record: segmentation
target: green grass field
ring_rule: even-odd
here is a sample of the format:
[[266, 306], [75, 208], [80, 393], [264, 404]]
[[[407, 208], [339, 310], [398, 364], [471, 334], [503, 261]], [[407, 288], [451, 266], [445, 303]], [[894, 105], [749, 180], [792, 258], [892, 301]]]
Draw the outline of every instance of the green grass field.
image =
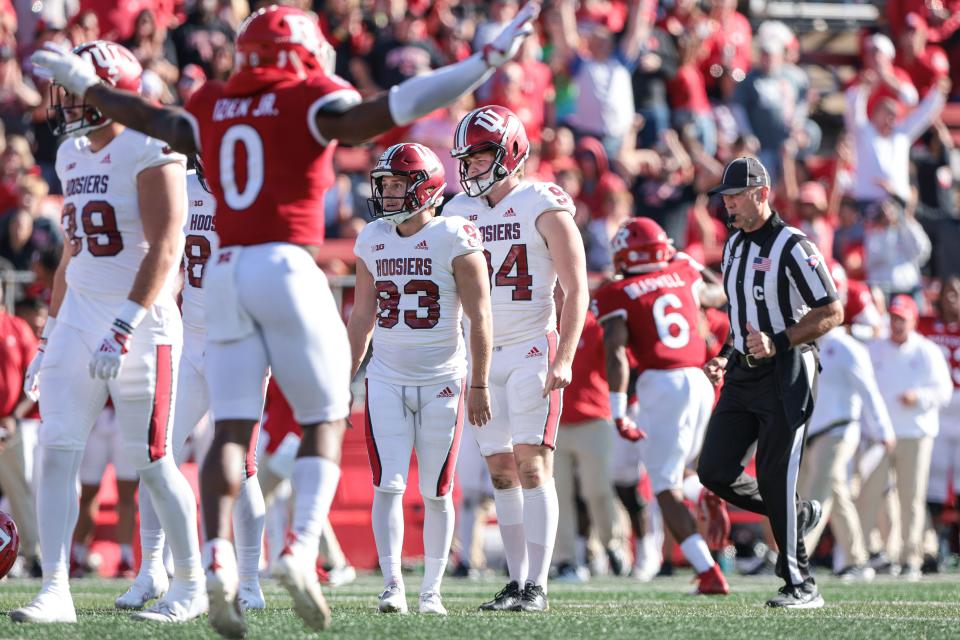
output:
[[[501, 582], [445, 580], [444, 601], [451, 614], [447, 618], [427, 617], [412, 613], [406, 616], [387, 616], [376, 612], [376, 596], [381, 584], [379, 577], [367, 576], [350, 585], [327, 592], [334, 610], [334, 628], [327, 636], [337, 638], [460, 640], [525, 638], [559, 640], [633, 638], [804, 638], [818, 640], [825, 638], [960, 638], [960, 577], [955, 574], [913, 584], [886, 577], [869, 584], [845, 584], [833, 579], [821, 579], [821, 590], [828, 604], [824, 609], [805, 611], [772, 611], [762, 605], [778, 586], [775, 578], [734, 578], [734, 596], [709, 598], [688, 596], [690, 585], [688, 577], [666, 578], [642, 585], [625, 579], [598, 579], [584, 585], [552, 585], [550, 597], [552, 610], [546, 614], [478, 614], [476, 605], [502, 586]], [[77, 580], [73, 588], [79, 621], [78, 625], [26, 626], [13, 624], [4, 613], [32, 599], [39, 583], [21, 580], [0, 582], [0, 638], [91, 639], [216, 638], [204, 618], [185, 625], [167, 626], [136, 622], [112, 607], [113, 598], [126, 585], [118, 580]], [[248, 614], [249, 638], [301, 638], [309, 635], [288, 607], [287, 594], [273, 582], [264, 583], [269, 609]], [[412, 611], [416, 606], [416, 590], [407, 592]], [[407, 590], [415, 589], [420, 578], [410, 576]]]

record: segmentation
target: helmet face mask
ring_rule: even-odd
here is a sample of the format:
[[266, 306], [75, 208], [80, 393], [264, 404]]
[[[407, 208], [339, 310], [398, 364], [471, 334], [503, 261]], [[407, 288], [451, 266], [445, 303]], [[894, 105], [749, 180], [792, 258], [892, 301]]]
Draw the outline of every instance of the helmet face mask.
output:
[[[496, 105], [492, 105], [475, 109], [466, 115], [459, 123], [455, 135], [455, 145], [451, 152], [452, 156], [460, 160], [459, 169], [459, 177], [461, 186], [468, 196], [475, 197], [486, 195], [496, 183], [515, 174], [521, 169], [529, 154], [530, 146], [523, 126], [518, 117], [509, 109]], [[464, 160], [484, 151], [493, 152], [494, 156], [489, 169], [478, 175], [470, 175], [469, 168]]]
[[[99, 40], [81, 44], [74, 48], [73, 52], [88, 62], [103, 82], [121, 90], [140, 94], [142, 69], [139, 62], [131, 52], [121, 45], [103, 40]], [[52, 84], [50, 88], [51, 94], [51, 106], [47, 109], [51, 128], [55, 135], [81, 136], [110, 124], [111, 120], [104, 117], [100, 111], [91, 105], [85, 103], [84, 99], [68, 93], [61, 85]]]
[[[430, 207], [441, 205], [446, 185], [443, 168], [435, 154], [424, 146], [413, 143], [402, 143], [388, 147], [381, 156], [377, 165], [370, 174], [372, 197], [368, 199], [369, 212], [373, 219], [383, 219], [393, 224], [398, 225]], [[394, 180], [390, 178], [402, 178], [403, 180]], [[402, 193], [397, 187], [403, 187]]]

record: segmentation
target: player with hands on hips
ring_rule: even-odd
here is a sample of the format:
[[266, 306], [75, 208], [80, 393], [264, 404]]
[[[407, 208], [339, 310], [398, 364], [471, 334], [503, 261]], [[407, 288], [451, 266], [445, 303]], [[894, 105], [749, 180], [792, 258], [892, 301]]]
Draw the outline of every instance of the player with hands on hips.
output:
[[[707, 495], [697, 476], [687, 469], [698, 457], [715, 394], [701, 367], [707, 355], [706, 342], [699, 329], [701, 300], [710, 293], [702, 275], [704, 268], [684, 254], [676, 251], [666, 233], [653, 219], [640, 217], [624, 222], [610, 243], [614, 266], [622, 278], [604, 284], [595, 292], [595, 312], [603, 329], [611, 407], [620, 435], [631, 443], [621, 443], [614, 456], [615, 477], [618, 485], [629, 479], [634, 487], [639, 480], [639, 462], [643, 462], [666, 524], [697, 573], [699, 594], [727, 594], [728, 586], [683, 499], [699, 504]], [[626, 414], [629, 369], [627, 349], [637, 357], [639, 373], [635, 388], [639, 409], [636, 421], [648, 428], [642, 432]], [[715, 507], [706, 509], [713, 519], [722, 519], [722, 512]], [[710, 531], [721, 531], [725, 528], [711, 523]]]
[[[174, 294], [183, 242], [182, 225], [186, 207], [185, 158], [161, 141], [127, 128], [86, 101], [75, 82], [51, 85], [53, 126], [58, 135], [70, 134], [59, 147], [55, 167], [65, 193], [62, 215], [66, 243], [54, 281], [49, 320], [44, 331], [45, 351], [36, 364], [28, 391], [38, 393], [43, 424], [40, 434], [42, 472], [38, 485], [38, 515], [44, 579], [40, 593], [31, 603], [9, 614], [17, 622], [76, 622], [67, 576], [71, 536], [78, 514], [77, 477], [85, 445], [95, 421], [109, 394], [115, 406], [123, 456], [137, 471], [171, 543], [175, 576], [165, 596], [135, 618], [164, 622], [183, 622], [203, 614], [207, 606], [198, 544], [194, 493], [170, 456], [170, 434], [183, 329]], [[85, 77], [133, 100], [139, 100], [141, 68], [133, 54], [116, 43], [96, 41], [80, 45], [69, 56]]]
[[[468, 112], [456, 129], [452, 155], [459, 160], [460, 183], [464, 190], [445, 205], [444, 215], [460, 215], [475, 223], [480, 231], [491, 287], [494, 350], [490, 372], [491, 421], [473, 430], [491, 473], [498, 519], [509, 570], [509, 584], [480, 609], [499, 611], [547, 611], [546, 587], [558, 522], [557, 492], [553, 481], [553, 456], [562, 405], [562, 389], [570, 383], [572, 364], [589, 303], [583, 243], [573, 219], [573, 199], [556, 184], [524, 180], [522, 171], [531, 146], [517, 114], [502, 106], [490, 105]], [[553, 292], [558, 281], [563, 294], [558, 331], [557, 308]]]
[[[420, 613], [446, 614], [439, 592], [454, 532], [453, 479], [463, 423], [464, 404], [471, 423], [481, 428], [491, 417], [488, 375], [492, 344], [492, 331], [488, 275], [478, 230], [462, 216], [435, 216], [446, 186], [442, 164], [431, 150], [419, 144], [403, 143], [386, 148], [370, 175], [373, 196], [369, 201], [373, 221], [363, 229], [356, 240], [357, 276], [354, 306], [347, 326], [353, 360], [351, 372], [355, 376], [365, 356], [372, 336], [373, 352], [366, 371], [366, 437], [375, 490], [372, 512], [372, 523], [385, 587], [378, 600], [381, 613], [407, 613], [401, 562], [403, 535], [402, 501], [412, 450], [417, 452], [421, 494], [425, 505], [423, 536], [425, 567], [419, 602]], [[462, 315], [468, 319], [471, 354], [469, 391], [465, 380], [468, 366], [461, 324]]]
[[[158, 105], [111, 88], [93, 76], [84, 60], [51, 46], [36, 52], [31, 59], [36, 69], [50, 75], [109, 118], [164, 141], [183, 154], [204, 153], [208, 181], [217, 201], [216, 226], [222, 245], [207, 269], [211, 284], [208, 363], [212, 408], [217, 420], [214, 439], [200, 476], [204, 523], [208, 538], [203, 551], [212, 626], [223, 635], [241, 636], [247, 631], [241, 610], [235, 606], [238, 582], [230, 533], [230, 512], [242, 486], [243, 457], [262, 404], [262, 378], [269, 365], [304, 431], [291, 479], [296, 497], [292, 538], [273, 569], [294, 600], [294, 609], [311, 629], [329, 629], [332, 616], [312, 569], [321, 532], [338, 483], [342, 440], [349, 408], [347, 335], [328, 285], [315, 260], [324, 237], [322, 205], [337, 141], [359, 144], [453, 102], [482, 84], [519, 49], [539, 11], [539, 2], [529, 2], [486, 48], [459, 62], [413, 78], [366, 100], [348, 83], [333, 74], [334, 54], [312, 15], [292, 7], [271, 5], [251, 14], [240, 26], [236, 43], [238, 64], [228, 82], [208, 81], [183, 108]], [[246, 174], [243, 185], [234, 178]]]

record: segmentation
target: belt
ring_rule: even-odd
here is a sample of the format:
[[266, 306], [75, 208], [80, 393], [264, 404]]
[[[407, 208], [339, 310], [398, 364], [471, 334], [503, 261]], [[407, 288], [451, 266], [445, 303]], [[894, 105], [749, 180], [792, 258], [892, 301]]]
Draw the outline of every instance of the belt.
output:
[[758, 368], [770, 365], [774, 363], [774, 357], [760, 358], [750, 355], [743, 354], [738, 351], [734, 351], [734, 361], [741, 366], [752, 369]]

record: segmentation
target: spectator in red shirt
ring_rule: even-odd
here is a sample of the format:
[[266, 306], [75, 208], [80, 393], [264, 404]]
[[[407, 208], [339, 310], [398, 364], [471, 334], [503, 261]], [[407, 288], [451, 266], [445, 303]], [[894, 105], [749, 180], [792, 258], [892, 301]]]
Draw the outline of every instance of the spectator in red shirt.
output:
[[701, 56], [701, 42], [694, 33], [686, 33], [679, 38], [677, 43], [680, 65], [675, 76], [666, 85], [671, 104], [673, 127], [679, 130], [689, 124], [693, 126], [697, 139], [706, 154], [715, 155], [717, 147], [717, 132], [706, 90], [706, 82], [702, 68], [698, 66]]
[[907, 28], [907, 16], [911, 13], [915, 13], [924, 19], [929, 27], [929, 41], [937, 44], [946, 43], [960, 28], [960, 0], [887, 0], [886, 5], [887, 20], [894, 35], [899, 37]]
[[917, 13], [909, 13], [906, 17], [906, 27], [900, 37], [900, 46], [895, 59], [895, 64], [907, 72], [920, 95], [925, 95], [941, 78], [949, 75], [950, 66], [946, 55], [940, 47], [928, 44], [927, 40], [928, 26], [925, 20]]
[[624, 180], [610, 169], [607, 154], [603, 145], [598, 139], [586, 135], [577, 142], [575, 153], [575, 158], [581, 172], [583, 181], [579, 194], [572, 194], [589, 207], [592, 218], [597, 219], [603, 217], [604, 205], [607, 194], [613, 191], [626, 191]]
[[26, 369], [36, 353], [38, 341], [30, 327], [25, 321], [6, 312], [3, 302], [3, 290], [0, 286], [0, 489], [10, 502], [13, 519], [17, 522], [20, 535], [20, 554], [32, 570], [34, 563], [38, 569], [38, 539], [35, 502], [26, 471], [33, 456], [31, 443], [36, 443], [36, 420], [30, 420], [30, 414], [36, 404], [25, 396], [23, 388]]
[[707, 27], [708, 34], [703, 41], [703, 49], [706, 53], [700, 65], [709, 90], [721, 75], [722, 68], [738, 69], [745, 74], [750, 71], [752, 64], [752, 28], [747, 18], [737, 11], [737, 0], [711, 0], [711, 9]]
[[610, 464], [613, 444], [613, 428], [610, 421], [609, 388], [606, 381], [603, 331], [593, 314], [588, 312], [572, 366], [572, 383], [564, 390], [564, 404], [560, 422], [563, 432], [558, 439], [554, 462], [559, 506], [559, 523], [554, 553], [559, 580], [580, 582], [587, 577], [576, 554], [577, 522], [575, 499], [575, 483], [577, 483], [599, 541], [605, 547], [612, 574], [620, 574], [625, 567], [623, 552], [612, 528], [617, 519]]
[[896, 51], [892, 41], [887, 36], [878, 33], [865, 38], [862, 43], [863, 70], [851, 84], [859, 84], [863, 82], [864, 72], [872, 70], [880, 80], [867, 98], [867, 117], [872, 118], [875, 107], [885, 98], [893, 98], [900, 105], [902, 113], [904, 107], [914, 107], [919, 101], [919, 94], [908, 72], [894, 63]]

